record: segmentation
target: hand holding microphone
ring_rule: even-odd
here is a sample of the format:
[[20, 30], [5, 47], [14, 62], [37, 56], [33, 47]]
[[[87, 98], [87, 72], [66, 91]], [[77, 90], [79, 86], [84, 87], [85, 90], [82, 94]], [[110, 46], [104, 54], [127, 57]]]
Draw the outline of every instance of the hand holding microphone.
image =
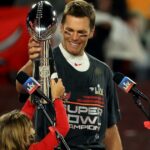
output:
[[[41, 98], [45, 99], [48, 103], [52, 103], [52, 101], [39, 89], [40, 85], [33, 77], [28, 76], [25, 72], [21, 71], [22, 72], [19, 72], [16, 78], [18, 82], [22, 84], [23, 88], [26, 90], [29, 95], [34, 95], [40, 98]], [[58, 79], [57, 83], [55, 80], [56, 79], [51, 79], [51, 91], [52, 97], [53, 99], [57, 98], [61, 98], [59, 97], [63, 96], [65, 89], [61, 80], [62, 79]]]
[[55, 79], [51, 79], [51, 91], [52, 101], [54, 101], [56, 99], [62, 99], [60, 98], [64, 95], [65, 89], [65, 87], [64, 87], [61, 79], [58, 79], [56, 83]]
[[22, 72], [19, 72], [16, 78], [18, 82], [22, 84], [23, 87], [29, 95], [36, 95], [37, 97], [45, 99], [47, 102], [51, 102], [51, 101], [43, 92], [39, 90], [40, 85], [33, 77], [29, 77], [25, 72], [21, 71]]

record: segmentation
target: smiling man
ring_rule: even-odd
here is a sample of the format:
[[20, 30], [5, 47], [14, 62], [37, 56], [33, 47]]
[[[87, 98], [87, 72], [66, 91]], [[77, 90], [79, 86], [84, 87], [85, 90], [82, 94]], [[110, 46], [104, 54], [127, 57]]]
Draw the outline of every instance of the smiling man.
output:
[[88, 18], [86, 17], [79, 18], [69, 15], [67, 15], [65, 19], [65, 23], [62, 22], [61, 29], [64, 39], [62, 42], [63, 46], [67, 51], [68, 52], [73, 55], [77, 55], [79, 56], [83, 55], [84, 49], [87, 43], [88, 39], [92, 37], [93, 35], [94, 29], [90, 29], [89, 27], [90, 23]]
[[[88, 41], [93, 35], [95, 27], [95, 11], [93, 5], [89, 4], [85, 1], [81, 0], [76, 0], [68, 3], [65, 8], [62, 18], [60, 27], [62, 36], [62, 41], [58, 47], [53, 50], [54, 58], [58, 75], [62, 80], [66, 90], [67, 101], [64, 102], [68, 116], [69, 121], [70, 125], [70, 131], [65, 139], [69, 146], [71, 150], [122, 150], [122, 146], [117, 126], [116, 124], [120, 119], [120, 111], [114, 83], [112, 79], [112, 72], [108, 66], [104, 63], [98, 60], [85, 52], [85, 48]], [[40, 43], [31, 38], [29, 42], [29, 62], [22, 67], [21, 70], [24, 71], [30, 75], [32, 75], [32, 63], [36, 58], [40, 56], [40, 52], [42, 51], [42, 47], [40, 47]], [[20, 91], [21, 87], [17, 82], [17, 90]], [[39, 124], [40, 120], [40, 116], [36, 116]], [[40, 127], [40, 132], [43, 132]], [[44, 128], [44, 122], [43, 125]]]

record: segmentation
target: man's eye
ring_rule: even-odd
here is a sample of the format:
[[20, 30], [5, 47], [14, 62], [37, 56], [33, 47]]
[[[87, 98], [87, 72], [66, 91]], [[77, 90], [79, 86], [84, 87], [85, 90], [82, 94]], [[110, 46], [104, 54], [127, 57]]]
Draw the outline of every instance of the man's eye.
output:
[[70, 35], [71, 35], [71, 31], [65, 30], [64, 33]]
[[[78, 32], [78, 36], [81, 38], [86, 38], [88, 35], [86, 33], [82, 33]], [[73, 31], [65, 30], [64, 29], [64, 33], [69, 36], [71, 36], [73, 33]]]
[[80, 35], [79, 33], [80, 37], [87, 37], [87, 34], [80, 33]]

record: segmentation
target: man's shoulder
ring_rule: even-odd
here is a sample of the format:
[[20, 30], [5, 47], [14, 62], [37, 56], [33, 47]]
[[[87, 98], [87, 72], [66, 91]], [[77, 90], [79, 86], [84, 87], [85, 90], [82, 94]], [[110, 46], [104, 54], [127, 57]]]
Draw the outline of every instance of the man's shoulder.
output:
[[56, 52], [60, 50], [59, 46], [58, 46], [54, 48], [53, 47], [53, 52]]
[[53, 52], [54, 57], [59, 55], [60, 51], [59, 45], [58, 47], [56, 47], [52, 50]]
[[91, 62], [97, 65], [98, 66], [110, 69], [110, 68], [106, 63], [102, 61], [87, 53], [86, 53], [90, 61]]

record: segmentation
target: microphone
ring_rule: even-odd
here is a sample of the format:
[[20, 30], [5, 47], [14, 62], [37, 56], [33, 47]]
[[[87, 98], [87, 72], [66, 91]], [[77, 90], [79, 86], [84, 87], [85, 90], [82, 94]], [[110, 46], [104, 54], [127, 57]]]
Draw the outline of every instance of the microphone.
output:
[[19, 101], [19, 102], [24, 103], [25, 103], [27, 99], [28, 99], [30, 95], [27, 93], [19, 93], [18, 97]]
[[40, 98], [42, 98], [46, 100], [48, 102], [52, 103], [52, 101], [39, 89], [40, 85], [33, 77], [28, 76], [25, 72], [22, 71], [18, 73], [16, 78], [19, 82], [19, 84], [20, 82], [25, 90], [26, 90], [29, 95], [33, 95], [32, 94]]
[[123, 91], [127, 93], [131, 93], [135, 96], [141, 97], [142, 98], [147, 101], [149, 101], [149, 98], [136, 88], [136, 83], [128, 77], [123, 75], [122, 73], [117, 72], [116, 74], [115, 72], [113, 79], [116, 84], [117, 82], [118, 87], [122, 89]]

